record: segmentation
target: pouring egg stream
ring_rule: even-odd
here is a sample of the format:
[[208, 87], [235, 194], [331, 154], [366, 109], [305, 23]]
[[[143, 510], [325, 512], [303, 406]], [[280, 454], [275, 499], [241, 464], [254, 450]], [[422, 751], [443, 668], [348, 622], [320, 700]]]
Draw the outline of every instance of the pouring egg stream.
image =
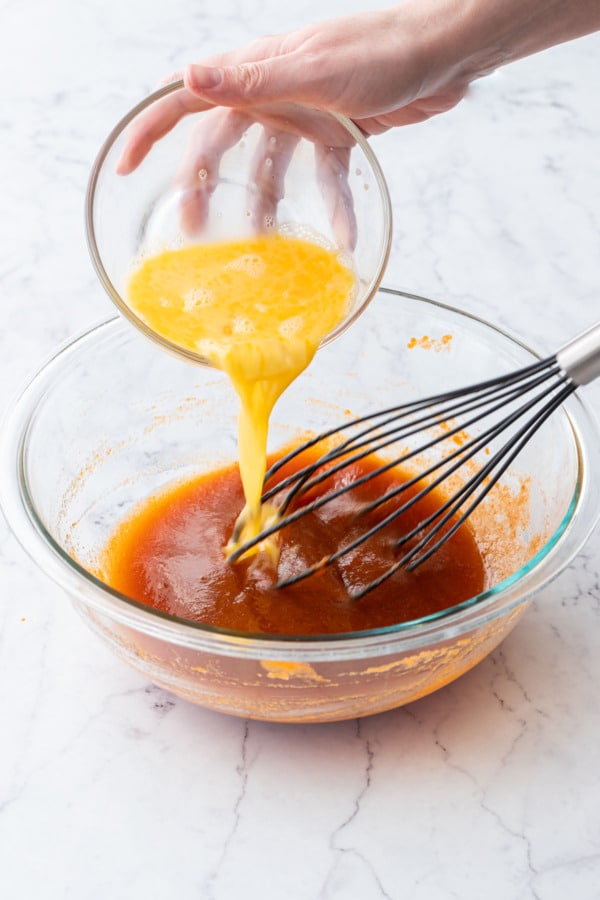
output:
[[[239, 397], [238, 456], [245, 503], [231, 540], [225, 549], [227, 555], [260, 532], [277, 514], [274, 506], [260, 504], [266, 465], [268, 422], [274, 404], [291, 382], [309, 365], [322, 339], [344, 319], [356, 293], [356, 277], [349, 264], [335, 250], [296, 236], [269, 234], [231, 241], [197, 244], [166, 250], [143, 260], [130, 276], [126, 295], [131, 308], [154, 332], [178, 346], [196, 352], [228, 375]], [[275, 538], [258, 546], [276, 561], [277, 553]]]

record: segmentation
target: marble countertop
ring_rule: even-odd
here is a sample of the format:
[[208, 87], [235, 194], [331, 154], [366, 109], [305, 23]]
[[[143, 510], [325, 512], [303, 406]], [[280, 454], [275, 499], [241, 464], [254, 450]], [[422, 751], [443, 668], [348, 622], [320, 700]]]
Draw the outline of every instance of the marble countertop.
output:
[[[264, 900], [446, 900], [544, 900], [600, 898], [600, 530], [576, 559], [537, 599], [512, 635], [478, 667], [445, 689], [402, 709], [360, 720], [317, 726], [275, 725], [229, 718], [172, 698], [124, 666], [86, 629], [62, 593], [25, 556], [0, 517], [0, 895], [8, 900], [43, 897], [47, 900], [143, 900], [260, 898]], [[600, 108], [597, 89], [600, 34], [519, 63], [477, 84], [463, 104], [447, 116], [373, 140], [392, 191], [395, 218], [394, 247], [384, 283], [464, 307], [518, 334], [538, 350], [549, 351], [599, 317]], [[0, 115], [2, 196], [0, 282], [4, 326], [0, 333], [0, 413], [34, 369], [64, 340], [112, 311], [88, 259], [83, 226], [83, 198], [90, 165], [110, 126], [163, 76], [191, 60], [256, 37], [373, 4], [356, 0], [224, 0], [212, 7], [194, 0], [166, 3], [56, 0], [52, 2], [0, 2], [0, 66], [4, 91]], [[590, 405], [600, 411], [599, 385], [586, 390]]]

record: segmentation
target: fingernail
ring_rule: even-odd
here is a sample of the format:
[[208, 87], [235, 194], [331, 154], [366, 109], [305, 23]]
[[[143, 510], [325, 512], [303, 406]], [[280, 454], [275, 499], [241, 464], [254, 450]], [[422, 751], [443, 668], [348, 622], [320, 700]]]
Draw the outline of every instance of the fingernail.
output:
[[198, 64], [189, 66], [186, 72], [186, 82], [189, 87], [194, 90], [202, 90], [216, 88], [221, 84], [223, 78], [221, 69], [214, 67], [210, 67]]

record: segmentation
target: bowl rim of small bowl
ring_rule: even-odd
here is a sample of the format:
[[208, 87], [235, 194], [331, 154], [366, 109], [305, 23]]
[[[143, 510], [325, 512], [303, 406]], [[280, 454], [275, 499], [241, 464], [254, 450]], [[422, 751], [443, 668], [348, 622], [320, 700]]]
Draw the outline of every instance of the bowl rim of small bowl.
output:
[[[119, 138], [135, 118], [154, 103], [179, 90], [185, 89], [183, 79], [178, 79], [157, 89], [142, 99], [127, 112], [111, 130], [101, 146], [91, 168], [86, 189], [84, 211], [86, 240], [92, 263], [102, 286], [119, 311], [147, 338], [174, 356], [198, 364], [210, 364], [203, 356], [158, 334], [143, 321], [129, 306], [113, 282], [105, 267], [96, 237], [96, 230], [94, 225], [96, 197], [100, 178], [107, 158]], [[323, 338], [318, 347], [324, 347], [339, 336], [356, 321], [372, 300], [381, 284], [391, 251], [393, 232], [393, 217], [391, 199], [386, 179], [378, 159], [365, 135], [349, 118], [338, 113], [316, 109], [318, 115], [326, 115], [337, 121], [351, 136], [364, 155], [374, 177], [383, 209], [382, 223], [383, 231], [379, 256], [376, 268], [368, 284], [362, 286], [363, 298], [353, 311], [332, 331]]]
[[[418, 648], [436, 641], [451, 639], [521, 606], [553, 579], [571, 562], [591, 533], [600, 517], [600, 480], [594, 473], [600, 474], [600, 426], [591, 411], [577, 393], [568, 399], [562, 410], [569, 423], [577, 453], [579, 471], [570, 505], [552, 536], [525, 565], [504, 580], [461, 603], [422, 618], [375, 629], [329, 634], [293, 635], [247, 633], [195, 622], [150, 607], [107, 586], [68, 555], [43, 525], [28, 490], [24, 460], [29, 430], [46, 386], [63, 361], [109, 330], [130, 328], [122, 317], [111, 315], [66, 342], [51, 355], [34, 374], [7, 413], [0, 434], [0, 506], [15, 537], [37, 565], [76, 600], [133, 629], [181, 646], [231, 656], [268, 659], [278, 652], [298, 660], [357, 658], [376, 650], [378, 655]], [[457, 317], [478, 323], [539, 359], [538, 353], [508, 331], [468, 311], [395, 288], [381, 287], [380, 292], [423, 303]]]

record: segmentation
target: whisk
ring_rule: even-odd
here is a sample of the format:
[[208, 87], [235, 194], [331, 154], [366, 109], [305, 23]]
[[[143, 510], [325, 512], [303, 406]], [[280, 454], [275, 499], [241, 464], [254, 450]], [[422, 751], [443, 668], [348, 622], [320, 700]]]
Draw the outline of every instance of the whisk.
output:
[[[451, 447], [439, 459], [383, 496], [362, 506], [358, 514], [370, 512], [417, 485], [417, 491], [374, 525], [334, 552], [296, 574], [279, 581], [276, 586], [282, 588], [316, 574], [351, 553], [444, 482], [498, 438], [499, 446], [445, 501], [395, 543], [396, 559], [380, 576], [351, 595], [358, 600], [403, 568], [414, 570], [443, 546], [478, 506], [545, 421], [580, 386], [600, 376], [600, 322], [572, 340], [553, 355], [514, 372], [465, 387], [371, 413], [322, 432], [277, 461], [265, 475], [263, 498], [264, 503], [277, 496], [278, 515], [275, 521], [229, 556], [232, 562], [265, 539], [336, 498], [396, 466], [426, 455], [433, 448]], [[370, 472], [298, 506], [301, 497], [345, 468], [412, 435], [417, 444]], [[322, 443], [330, 447], [311, 463], [273, 484], [274, 476], [281, 468], [304, 452]], [[484, 427], [471, 437], [466, 429]]]

